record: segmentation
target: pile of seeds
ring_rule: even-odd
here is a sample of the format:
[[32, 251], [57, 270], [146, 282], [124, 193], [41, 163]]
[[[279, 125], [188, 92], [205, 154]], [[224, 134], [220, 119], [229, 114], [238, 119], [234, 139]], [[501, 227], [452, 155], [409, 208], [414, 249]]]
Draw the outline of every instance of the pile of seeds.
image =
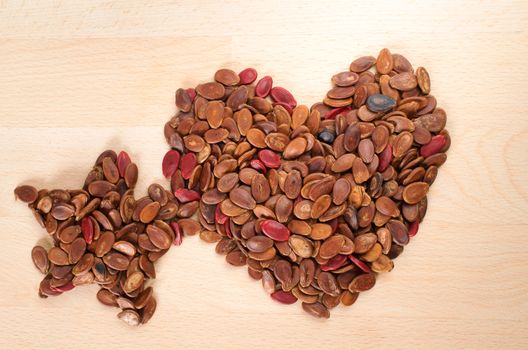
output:
[[261, 279], [264, 289], [278, 302], [290, 304], [300, 300], [305, 311], [316, 317], [329, 318], [329, 310], [339, 304], [352, 305], [360, 293], [375, 286], [377, 274], [393, 270], [393, 261], [416, 233], [427, 208], [427, 193], [446, 157], [450, 139], [445, 127], [447, 114], [436, 106], [436, 100], [431, 94], [428, 72], [421, 66], [414, 71], [407, 58], [383, 48], [378, 57], [366, 56], [353, 61], [349, 70], [332, 76], [333, 87], [321, 103], [317, 103], [310, 108], [297, 104], [291, 93], [280, 87], [274, 87], [270, 76], [264, 77], [254, 84], [258, 75], [254, 69], [247, 69], [238, 74], [228, 69], [217, 70], [214, 81], [202, 84], [193, 89], [178, 89], [175, 103], [180, 112], [165, 125], [165, 136], [172, 149], [165, 155], [162, 166], [164, 175], [171, 178], [171, 189], [179, 202], [192, 203], [199, 207], [200, 237], [207, 242], [217, 242], [216, 252], [225, 255], [227, 262], [236, 266], [248, 265], [248, 274], [255, 279]]
[[[109, 150], [102, 153], [89, 173], [82, 189], [74, 190], [39, 190], [27, 185], [20, 186], [15, 189], [15, 196], [28, 204], [36, 219], [53, 239], [53, 246], [48, 250], [38, 244], [31, 252], [33, 263], [45, 276], [40, 284], [39, 295], [44, 298], [59, 295], [77, 286], [96, 283], [101, 287], [97, 295], [98, 300], [105, 305], [119, 307], [123, 310], [117, 316], [130, 325], [138, 325], [149, 321], [157, 308], [152, 287], [145, 287], [147, 280], [156, 277], [154, 262], [166, 253], [172, 244], [181, 245], [182, 235], [180, 227], [188, 229], [193, 225], [198, 229], [199, 225], [193, 220], [187, 219], [195, 212], [179, 203], [172, 193], [153, 183], [148, 189], [148, 196], [135, 200], [133, 191], [138, 177], [138, 168], [124, 151], [118, 155], [113, 151]], [[192, 224], [181, 224], [186, 220], [190, 220]]]

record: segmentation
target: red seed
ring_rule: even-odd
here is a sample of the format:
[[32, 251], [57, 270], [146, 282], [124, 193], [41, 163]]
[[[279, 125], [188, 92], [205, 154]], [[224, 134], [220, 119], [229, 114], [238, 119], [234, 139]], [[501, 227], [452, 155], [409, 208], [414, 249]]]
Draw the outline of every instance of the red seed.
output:
[[280, 102], [275, 102], [274, 101], [273, 106], [279, 105], [283, 107], [287, 110], [290, 115], [293, 113], [293, 110], [295, 106], [292, 107], [292, 105], [286, 103]]
[[75, 288], [75, 287], [71, 281], [62, 286], [56, 287], [49, 286], [53, 291], [60, 292], [66, 292], [71, 290]]
[[169, 150], [165, 155], [162, 162], [162, 169], [163, 175], [167, 178], [171, 178], [174, 173], [178, 168], [178, 167], [180, 160], [180, 153], [174, 150]]
[[410, 223], [408, 229], [408, 236], [411, 237], [415, 236], [417, 234], [419, 227], [419, 221], [417, 220], [415, 221]]
[[124, 177], [125, 172], [126, 168], [131, 162], [131, 160], [129, 156], [125, 151], [121, 151], [117, 157], [117, 165], [119, 173], [121, 177]]
[[365, 263], [354, 256], [353, 255], [349, 255], [348, 258], [357, 266], [363, 271], [367, 273], [370, 273], [371, 271], [370, 269]]
[[298, 299], [290, 292], [287, 292], [280, 290], [271, 294], [271, 298], [281, 303], [286, 304], [291, 304], [295, 303]]
[[382, 172], [386, 170], [390, 164], [392, 160], [392, 147], [389, 143], [387, 145], [383, 151], [379, 154], [379, 160], [378, 171]]
[[276, 241], [288, 241], [290, 234], [290, 232], [288, 228], [282, 224], [274, 220], [264, 220], [261, 224], [261, 228], [263, 233], [270, 238]]
[[296, 107], [297, 103], [295, 99], [291, 93], [287, 90], [281, 87], [273, 87], [271, 90], [271, 96], [274, 101], [280, 103], [284, 103], [294, 108]]
[[176, 221], [174, 221], [170, 223], [170, 225], [173, 230], [175, 234], [175, 239], [174, 237], [173, 245], [179, 246], [180, 245], [181, 245], [183, 237], [182, 232], [179, 225]]
[[229, 238], [233, 238], [233, 236], [231, 230], [230, 224], [230, 220], [226, 220], [224, 224], [224, 229], [226, 233], [226, 234]]
[[216, 222], [223, 225], [227, 221], [229, 217], [223, 213], [222, 213], [220, 209], [220, 205], [217, 205], [215, 209], [215, 218]]
[[183, 188], [179, 188], [174, 191], [174, 195], [179, 202], [181, 203], [185, 203], [198, 200], [200, 199], [200, 195], [197, 191], [190, 190]]
[[250, 161], [250, 166], [254, 169], [263, 173], [264, 175], [267, 172], [266, 167], [263, 162], [257, 159], [254, 159]]
[[257, 71], [253, 68], [247, 68], [243, 70], [239, 73], [240, 82], [239, 80], [240, 85], [250, 84], [254, 82], [256, 80], [257, 76]]
[[445, 145], [446, 143], [446, 139], [444, 135], [437, 135], [433, 137], [432, 137], [431, 141], [425, 145], [422, 146], [420, 150], [420, 154], [424, 157], [428, 157], [439, 152]]
[[83, 235], [84, 239], [87, 244], [91, 244], [93, 240], [94, 230], [94, 225], [92, 219], [89, 217], [84, 217], [81, 221], [81, 231]]
[[259, 97], [260, 97], [264, 98], [268, 96], [272, 88], [273, 82], [272, 77], [270, 76], [264, 76], [256, 85], [255, 90], [255, 94]]
[[182, 177], [187, 180], [190, 178], [195, 167], [196, 167], [197, 161], [196, 155], [193, 153], [187, 153], [181, 157], [180, 167], [181, 171]]
[[258, 157], [263, 164], [268, 168], [279, 168], [281, 164], [281, 160], [279, 155], [271, 150], [266, 149], [258, 152]]
[[322, 265], [321, 266], [321, 270], [324, 271], [332, 271], [337, 269], [343, 266], [347, 260], [347, 256], [343, 255], [337, 255], [329, 260], [326, 264]]
[[351, 107], [339, 107], [341, 108], [336, 108], [329, 111], [325, 114], [324, 119], [328, 119], [332, 120], [336, 118], [338, 114], [347, 113], [352, 110]]
[[186, 90], [186, 91], [189, 96], [191, 100], [191, 101], [195, 101], [194, 100], [196, 96], [196, 92], [194, 88], [189, 88], [187, 89]]

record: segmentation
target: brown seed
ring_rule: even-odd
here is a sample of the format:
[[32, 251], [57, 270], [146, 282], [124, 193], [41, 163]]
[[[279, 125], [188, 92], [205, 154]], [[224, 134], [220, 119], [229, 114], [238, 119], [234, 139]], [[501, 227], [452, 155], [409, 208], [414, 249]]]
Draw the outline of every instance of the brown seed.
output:
[[247, 139], [248, 142], [255, 147], [260, 148], [265, 148], [266, 146], [265, 140], [266, 136], [260, 129], [252, 128], [248, 130], [246, 135]]
[[337, 74], [332, 77], [332, 81], [335, 85], [343, 87], [354, 85], [359, 79], [359, 75], [358, 74], [351, 71], [347, 71], [349, 72], [342, 72]]
[[59, 203], [54, 206], [50, 212], [53, 217], [57, 220], [66, 220], [73, 216], [75, 212], [75, 208], [72, 206], [68, 204], [64, 203]]
[[81, 259], [84, 254], [86, 250], [86, 241], [81, 237], [77, 237], [71, 244], [71, 248], [69, 252], [69, 260], [70, 264], [75, 264]]
[[107, 306], [117, 307], [118, 305], [116, 299], [117, 301], [117, 296], [108, 290], [103, 288], [101, 288], [96, 295], [97, 299], [103, 304]]
[[90, 183], [88, 186], [88, 191], [92, 196], [97, 197], [104, 197], [107, 193], [111, 191], [115, 191], [116, 187], [111, 183], [107, 181], [101, 180], [97, 181], [95, 181]]
[[317, 278], [319, 287], [323, 292], [332, 296], [337, 296], [340, 294], [340, 290], [337, 282], [333, 274], [329, 272], [320, 272]]
[[95, 253], [97, 257], [101, 257], [108, 253], [111, 249], [115, 241], [115, 237], [114, 233], [109, 231], [104, 231], [96, 242]]
[[48, 257], [49, 261], [56, 265], [60, 266], [69, 265], [69, 261], [67, 253], [65, 251], [58, 247], [52, 247], [48, 252]]
[[313, 239], [316, 240], [323, 240], [329, 237], [332, 233], [332, 228], [330, 225], [322, 223], [317, 223], [313, 225], [309, 236]]
[[409, 132], [406, 131], [399, 134], [395, 138], [393, 144], [393, 153], [394, 157], [398, 158], [402, 156], [411, 148], [413, 141], [413, 135]]
[[367, 234], [362, 234], [355, 237], [354, 242], [355, 249], [354, 250], [355, 253], [361, 254], [365, 253], [371, 249], [377, 241], [377, 237], [375, 234], [371, 233], [365, 233]]
[[356, 277], [351, 281], [348, 287], [349, 291], [353, 293], [366, 291], [370, 289], [374, 286], [376, 281], [375, 276], [374, 274], [369, 273], [367, 274], [363, 274]]
[[352, 168], [354, 161], [357, 157], [352, 153], [347, 153], [338, 158], [333, 164], [332, 167], [332, 171], [338, 173], [344, 172]]
[[114, 161], [110, 157], [106, 157], [103, 159], [102, 166], [103, 172], [106, 179], [108, 181], [114, 184], [118, 182], [119, 178], [119, 172], [117, 167]]
[[14, 190], [15, 196], [18, 200], [19, 199], [24, 202], [29, 203], [33, 203], [38, 197], [38, 193], [37, 189], [32, 186], [26, 185], [21, 185], [23, 186], [19, 186]]
[[314, 248], [312, 241], [302, 236], [296, 235], [291, 235], [288, 241], [288, 243], [291, 248], [296, 255], [302, 258], [309, 258], [312, 256]]
[[414, 89], [417, 85], [417, 80], [415, 75], [411, 72], [404, 72], [397, 74], [390, 78], [390, 85], [394, 88], [401, 91], [408, 91]]
[[219, 128], [217, 129], [211, 129], [206, 131], [204, 135], [204, 138], [206, 142], [210, 144], [214, 144], [225, 141], [229, 135], [229, 131], [227, 129], [223, 128]]
[[206, 104], [205, 115], [210, 127], [215, 129], [220, 127], [224, 118], [224, 104], [220, 101], [211, 101]]
[[332, 202], [332, 199], [330, 195], [326, 194], [321, 196], [313, 203], [311, 211], [311, 218], [316, 219], [323, 215], [330, 207]]
[[319, 251], [319, 255], [324, 259], [330, 259], [339, 254], [343, 247], [345, 243], [344, 236], [338, 235], [334, 235], [325, 240], [321, 245]]
[[161, 249], [169, 249], [172, 243], [172, 239], [170, 235], [164, 230], [156, 226], [152, 225], [147, 225], [146, 232], [149, 238], [153, 245]]
[[161, 208], [160, 203], [156, 202], [152, 202], [148, 204], [141, 210], [140, 214], [140, 218], [141, 222], [146, 223], [152, 222], [159, 212], [160, 208]]
[[253, 197], [257, 203], [262, 203], [266, 201], [270, 197], [271, 193], [271, 189], [268, 181], [265, 176], [261, 174], [258, 174], [253, 177], [251, 184], [251, 192]]
[[414, 204], [418, 203], [425, 198], [429, 189], [429, 184], [422, 182], [415, 182], [406, 186], [403, 191], [402, 196], [404, 201], [409, 204]]
[[292, 159], [296, 158], [302, 154], [306, 151], [307, 143], [306, 139], [302, 137], [298, 137], [290, 141], [286, 147], [283, 152], [283, 158], [286, 159]]
[[400, 212], [396, 204], [396, 203], [389, 198], [385, 196], [380, 196], [376, 201], [376, 209], [381, 213], [385, 215], [395, 217], [399, 216]]
[[130, 263], [129, 259], [126, 256], [116, 252], [110, 252], [103, 257], [103, 262], [109, 267], [115, 270], [120, 271], [126, 271]]
[[144, 281], [144, 274], [141, 272], [137, 271], [128, 276], [123, 285], [123, 289], [127, 294], [131, 293], [139, 288], [143, 285]]
[[376, 63], [376, 68], [379, 74], [389, 74], [390, 72], [393, 68], [393, 64], [394, 64], [392, 55], [389, 49], [385, 48], [380, 51], [380, 52], [377, 58]]
[[223, 85], [219, 83], [215, 82], [211, 82], [207, 83], [201, 84], [196, 87], [196, 92], [201, 96], [209, 100], [215, 100], [223, 98], [223, 97], [225, 93], [225, 89]]
[[[218, 181], [217, 186], [218, 191], [222, 192], [223, 193], [227, 193], [234, 189], [235, 187], [238, 183], [239, 179], [239, 175], [236, 173], [227, 173], [222, 176]], [[216, 197], [219, 198], [219, 195]], [[215, 204], [217, 203], [212, 203]]]
[[141, 322], [142, 324], [146, 324], [152, 317], [157, 307], [157, 303], [154, 297], [150, 297], [152, 298], [149, 298], [143, 310]]
[[389, 231], [394, 241], [395, 242], [400, 245], [406, 245], [409, 241], [409, 235], [407, 227], [400, 221], [396, 220], [390, 220], [386, 225], [386, 227]]
[[246, 264], [246, 255], [245, 255], [239, 250], [233, 250], [226, 255], [226, 260], [230, 265], [237, 266], [242, 266]]
[[255, 200], [251, 195], [249, 191], [244, 189], [240, 187], [238, 187], [234, 189], [229, 193], [229, 198], [233, 204], [234, 204], [241, 208], [249, 210], [253, 210], [255, 208], [256, 204]]
[[220, 69], [215, 73], [214, 77], [215, 81], [227, 86], [237, 85], [239, 83], [240, 79], [238, 75], [233, 71], [229, 69]]
[[430, 80], [429, 75], [426, 69], [422, 67], [418, 67], [416, 70], [416, 76], [419, 88], [426, 95], [430, 93]]
[[320, 318], [329, 318], [330, 316], [328, 309], [325, 306], [318, 302], [311, 304], [310, 304], [303, 302], [302, 305], [303, 310], [307, 312], [309, 314], [315, 317]]
[[376, 58], [372, 56], [363, 56], [353, 61], [350, 66], [350, 70], [351, 72], [360, 73], [367, 70], [373, 66], [376, 62]]
[[46, 250], [41, 246], [36, 245], [32, 250], [31, 253], [32, 260], [35, 266], [38, 269], [44, 274], [47, 274], [49, 267], [48, 252], [47, 254]]
[[340, 205], [344, 203], [347, 199], [348, 198], [351, 191], [351, 185], [349, 181], [343, 178], [339, 178], [335, 183], [333, 187], [332, 193], [333, 203], [336, 205]]

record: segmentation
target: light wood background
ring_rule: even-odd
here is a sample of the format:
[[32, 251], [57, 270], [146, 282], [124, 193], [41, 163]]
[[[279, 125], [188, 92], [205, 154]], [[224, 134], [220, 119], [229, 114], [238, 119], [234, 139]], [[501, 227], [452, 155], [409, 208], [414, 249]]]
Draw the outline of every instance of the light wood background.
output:
[[[0, 1], [0, 349], [311, 349], [427, 349], [518, 349], [528, 347], [528, 68], [528, 3], [524, 1], [306, 1]], [[104, 148], [125, 149], [139, 165], [140, 173], [137, 194], [145, 194], [145, 186], [154, 180], [166, 185], [159, 166], [167, 148], [161, 129], [173, 111], [173, 94], [177, 87], [188, 87], [211, 78], [219, 66], [238, 70], [251, 66], [274, 77], [276, 84], [289, 88], [300, 102], [310, 105], [324, 96], [332, 74], [346, 69], [353, 58], [367, 54], [375, 55], [384, 46], [429, 69], [434, 94], [448, 113], [448, 128], [454, 141], [430, 195], [429, 212], [418, 233], [396, 264], [394, 271], [381, 277], [373, 290], [361, 295], [354, 307], [333, 309], [331, 319], [323, 321], [306, 316], [299, 305], [285, 306], [273, 302], [243, 268], [232, 268], [214, 253], [214, 247], [191, 237], [179, 248], [172, 249], [157, 265], [159, 278], [154, 283], [159, 310], [147, 326], [131, 329], [115, 318], [116, 310], [101, 306], [95, 298], [96, 286], [80, 288], [57, 298], [39, 299], [36, 292], [41, 277], [30, 261], [30, 248], [45, 235], [25, 206], [14, 201], [12, 191], [17, 184], [29, 183], [41, 188], [78, 188], [96, 157]]]

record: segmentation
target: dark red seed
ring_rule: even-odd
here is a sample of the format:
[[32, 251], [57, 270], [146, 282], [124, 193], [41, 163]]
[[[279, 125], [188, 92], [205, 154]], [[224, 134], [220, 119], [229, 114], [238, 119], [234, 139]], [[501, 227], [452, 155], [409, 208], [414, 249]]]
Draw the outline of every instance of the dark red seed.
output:
[[363, 271], [367, 273], [370, 273], [371, 271], [370, 269], [365, 263], [354, 256], [353, 255], [349, 255], [348, 258], [357, 266]]
[[420, 152], [421, 156], [426, 157], [428, 157], [439, 152], [444, 147], [446, 143], [446, 139], [444, 135], [435, 135], [437, 136], [432, 137], [431, 141], [421, 147]]
[[287, 292], [280, 290], [271, 294], [271, 298], [281, 303], [286, 304], [291, 304], [295, 303], [298, 299], [290, 292]]
[[233, 237], [230, 226], [230, 220], [226, 220], [226, 222], [224, 224], [224, 229], [226, 233], [226, 234], [229, 238], [233, 238]]
[[291, 93], [287, 90], [281, 87], [273, 87], [271, 90], [271, 96], [274, 101], [277, 102], [286, 104], [294, 108], [296, 107], [297, 103], [295, 99]]
[[119, 173], [121, 177], [124, 177], [125, 172], [126, 168], [131, 162], [131, 160], [129, 156], [125, 151], [122, 151], [118, 154], [117, 159], [117, 165]]
[[321, 266], [321, 270], [324, 271], [332, 271], [337, 269], [343, 266], [347, 260], [347, 256], [343, 255], [337, 255], [329, 260], [326, 264], [322, 265]]
[[174, 221], [170, 223], [170, 225], [173, 230], [175, 234], [175, 239], [174, 237], [173, 245], [179, 246], [182, 243], [183, 235], [179, 225], [176, 221]]
[[384, 150], [380, 153], [379, 158], [378, 172], [382, 172], [386, 170], [390, 164], [392, 160], [392, 154], [393, 154], [392, 150], [392, 146], [388, 143]]
[[215, 218], [216, 222], [223, 225], [227, 221], [229, 217], [223, 213], [222, 213], [220, 209], [220, 205], [217, 205], [215, 209]]
[[268, 96], [272, 88], [273, 82], [272, 77], [270, 76], [266, 76], [259, 80], [259, 81], [256, 85], [255, 90], [255, 94], [259, 97], [260, 97], [264, 98]]
[[167, 178], [171, 178], [172, 176], [178, 168], [180, 160], [180, 153], [177, 151], [173, 150], [169, 150], [165, 155], [162, 162], [162, 169], [163, 175]]
[[75, 288], [75, 287], [71, 281], [62, 286], [56, 287], [49, 286], [53, 291], [60, 292], [66, 292], [71, 290]]
[[253, 68], [247, 68], [243, 70], [239, 73], [240, 82], [239, 80], [239, 85], [244, 85], [253, 83], [256, 80], [257, 76], [257, 71]]
[[293, 112], [294, 107], [292, 107], [292, 105], [286, 103], [280, 102], [275, 102], [274, 101], [273, 106], [279, 105], [285, 108], [288, 112], [291, 115]]
[[339, 219], [335, 218], [333, 219], [328, 222], [327, 223], [331, 226], [332, 230], [332, 234], [334, 234], [336, 231], [338, 227], [338, 220]]
[[179, 202], [181, 203], [185, 203], [198, 200], [200, 199], [200, 195], [197, 191], [190, 190], [183, 188], [179, 188], [174, 191], [174, 195]]
[[410, 223], [408, 229], [408, 236], [411, 237], [415, 236], [417, 234], [419, 227], [419, 221], [417, 220], [415, 221]]
[[263, 173], [264, 175], [267, 172], [266, 167], [263, 162], [257, 159], [254, 159], [250, 161], [250, 166], [254, 169]]
[[266, 149], [258, 152], [258, 157], [261, 162], [268, 168], [279, 168], [281, 164], [281, 160], [279, 155], [271, 150]]
[[186, 91], [189, 96], [191, 100], [191, 101], [195, 101], [194, 100], [196, 96], [196, 92], [194, 88], [189, 88], [187, 89], [186, 90]]
[[339, 107], [341, 108], [336, 108], [329, 111], [325, 114], [324, 119], [328, 119], [332, 120], [336, 118], [338, 114], [345, 114], [352, 110], [351, 107]]
[[261, 228], [263, 233], [270, 238], [276, 241], [288, 241], [290, 234], [290, 232], [288, 228], [282, 224], [274, 220], [264, 220], [261, 224]]
[[193, 153], [187, 153], [181, 157], [180, 168], [182, 175], [183, 178], [187, 180], [190, 178], [195, 167], [196, 167], [197, 161], [196, 155]]
[[91, 244], [93, 240], [94, 231], [94, 227], [92, 219], [89, 217], [84, 217], [81, 221], [81, 230], [84, 239], [87, 244]]

